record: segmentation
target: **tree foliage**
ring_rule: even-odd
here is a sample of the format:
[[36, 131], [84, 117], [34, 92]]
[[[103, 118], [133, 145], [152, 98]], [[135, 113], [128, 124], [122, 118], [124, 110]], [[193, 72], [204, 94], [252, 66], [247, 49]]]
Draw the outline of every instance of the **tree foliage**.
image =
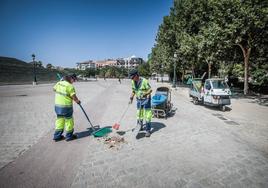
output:
[[149, 63], [148, 62], [143, 64], [142, 64], [137, 67], [139, 68], [137, 68], [140, 75], [147, 78], [151, 76], [150, 67]]
[[46, 66], [47, 69], [52, 69], [53, 65], [52, 67], [52, 64], [48, 63]]
[[87, 68], [84, 72], [83, 76], [88, 77], [95, 77], [96, 73], [96, 69], [94, 68]]
[[244, 93], [248, 94], [248, 76], [252, 79], [252, 84], [264, 85], [268, 85], [268, 69], [267, 64], [268, 44], [268, 2], [260, 0], [224, 0], [220, 1], [216, 0], [175, 0], [169, 15], [164, 17], [162, 23], [159, 27], [156, 39], [156, 43], [152, 49], [150, 66], [152, 71], [159, 73], [162, 71], [168, 73], [172, 73], [174, 64], [173, 54], [177, 52], [178, 56], [176, 60], [177, 66], [177, 73], [183, 74], [185, 70], [191, 70], [194, 76], [199, 76], [204, 71], [208, 72], [209, 76], [228, 74], [230, 76], [237, 71], [237, 67], [244, 68], [242, 76], [239, 68], [237, 75], [244, 77]]
[[123, 78], [128, 76], [128, 72], [126, 68], [122, 67], [118, 68], [120, 67], [111, 66], [113, 67], [104, 67], [100, 69], [98, 69], [97, 68], [96, 73], [99, 77], [112, 78]]

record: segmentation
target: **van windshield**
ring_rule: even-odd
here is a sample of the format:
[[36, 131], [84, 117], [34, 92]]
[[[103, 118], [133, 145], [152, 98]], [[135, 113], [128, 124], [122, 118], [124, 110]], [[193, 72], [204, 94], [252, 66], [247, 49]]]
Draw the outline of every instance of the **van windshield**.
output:
[[228, 86], [225, 82], [224, 80], [213, 80], [212, 83], [214, 89], [224, 89], [228, 88]]

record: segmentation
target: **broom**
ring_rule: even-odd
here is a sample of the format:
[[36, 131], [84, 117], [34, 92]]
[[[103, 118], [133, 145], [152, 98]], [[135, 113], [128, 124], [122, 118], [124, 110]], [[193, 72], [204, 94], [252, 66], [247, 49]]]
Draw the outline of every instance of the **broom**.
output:
[[130, 103], [128, 103], [128, 105], [125, 110], [123, 114], [122, 114], [120, 119], [117, 124], [116, 122], [112, 127], [113, 128], [116, 130], [118, 130], [120, 128], [120, 124], [126, 113], [127, 112], [130, 105]]

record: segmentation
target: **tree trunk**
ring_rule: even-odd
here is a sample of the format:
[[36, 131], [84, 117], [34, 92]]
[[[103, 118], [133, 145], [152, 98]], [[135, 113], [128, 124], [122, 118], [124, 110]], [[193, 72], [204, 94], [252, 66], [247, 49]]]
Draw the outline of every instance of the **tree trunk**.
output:
[[249, 57], [248, 56], [244, 58], [244, 67], [245, 65], [244, 72], [244, 95], [247, 95], [248, 93], [248, 77], [249, 63]]
[[209, 61], [208, 66], [208, 78], [211, 78], [211, 63]]
[[185, 70], [183, 66], [181, 81], [182, 79], [182, 83], [184, 83]]
[[248, 78], [249, 64], [249, 60], [251, 49], [252, 48], [245, 48], [240, 44], [238, 44], [242, 50], [243, 51], [244, 61], [244, 95], [247, 95], [248, 93]]
[[195, 78], [195, 73], [194, 68], [195, 68], [193, 64], [191, 68], [192, 68], [192, 78]]

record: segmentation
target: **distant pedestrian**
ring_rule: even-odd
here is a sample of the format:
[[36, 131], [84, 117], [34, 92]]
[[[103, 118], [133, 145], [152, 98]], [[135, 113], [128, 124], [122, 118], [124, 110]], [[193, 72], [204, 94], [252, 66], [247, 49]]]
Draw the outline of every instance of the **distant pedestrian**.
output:
[[118, 80], [121, 85], [121, 80], [119, 76]]
[[81, 103], [79, 99], [77, 98], [75, 89], [72, 83], [76, 81], [77, 79], [76, 75], [75, 74], [71, 74], [62, 78], [64, 79], [60, 81], [54, 86], [55, 96], [55, 111], [57, 116], [55, 124], [54, 141], [58, 141], [64, 139], [64, 136], [62, 136], [65, 126], [66, 134], [66, 141], [69, 141], [77, 138], [77, 135], [73, 134], [74, 130], [73, 109], [73, 102], [74, 100], [77, 104]]

